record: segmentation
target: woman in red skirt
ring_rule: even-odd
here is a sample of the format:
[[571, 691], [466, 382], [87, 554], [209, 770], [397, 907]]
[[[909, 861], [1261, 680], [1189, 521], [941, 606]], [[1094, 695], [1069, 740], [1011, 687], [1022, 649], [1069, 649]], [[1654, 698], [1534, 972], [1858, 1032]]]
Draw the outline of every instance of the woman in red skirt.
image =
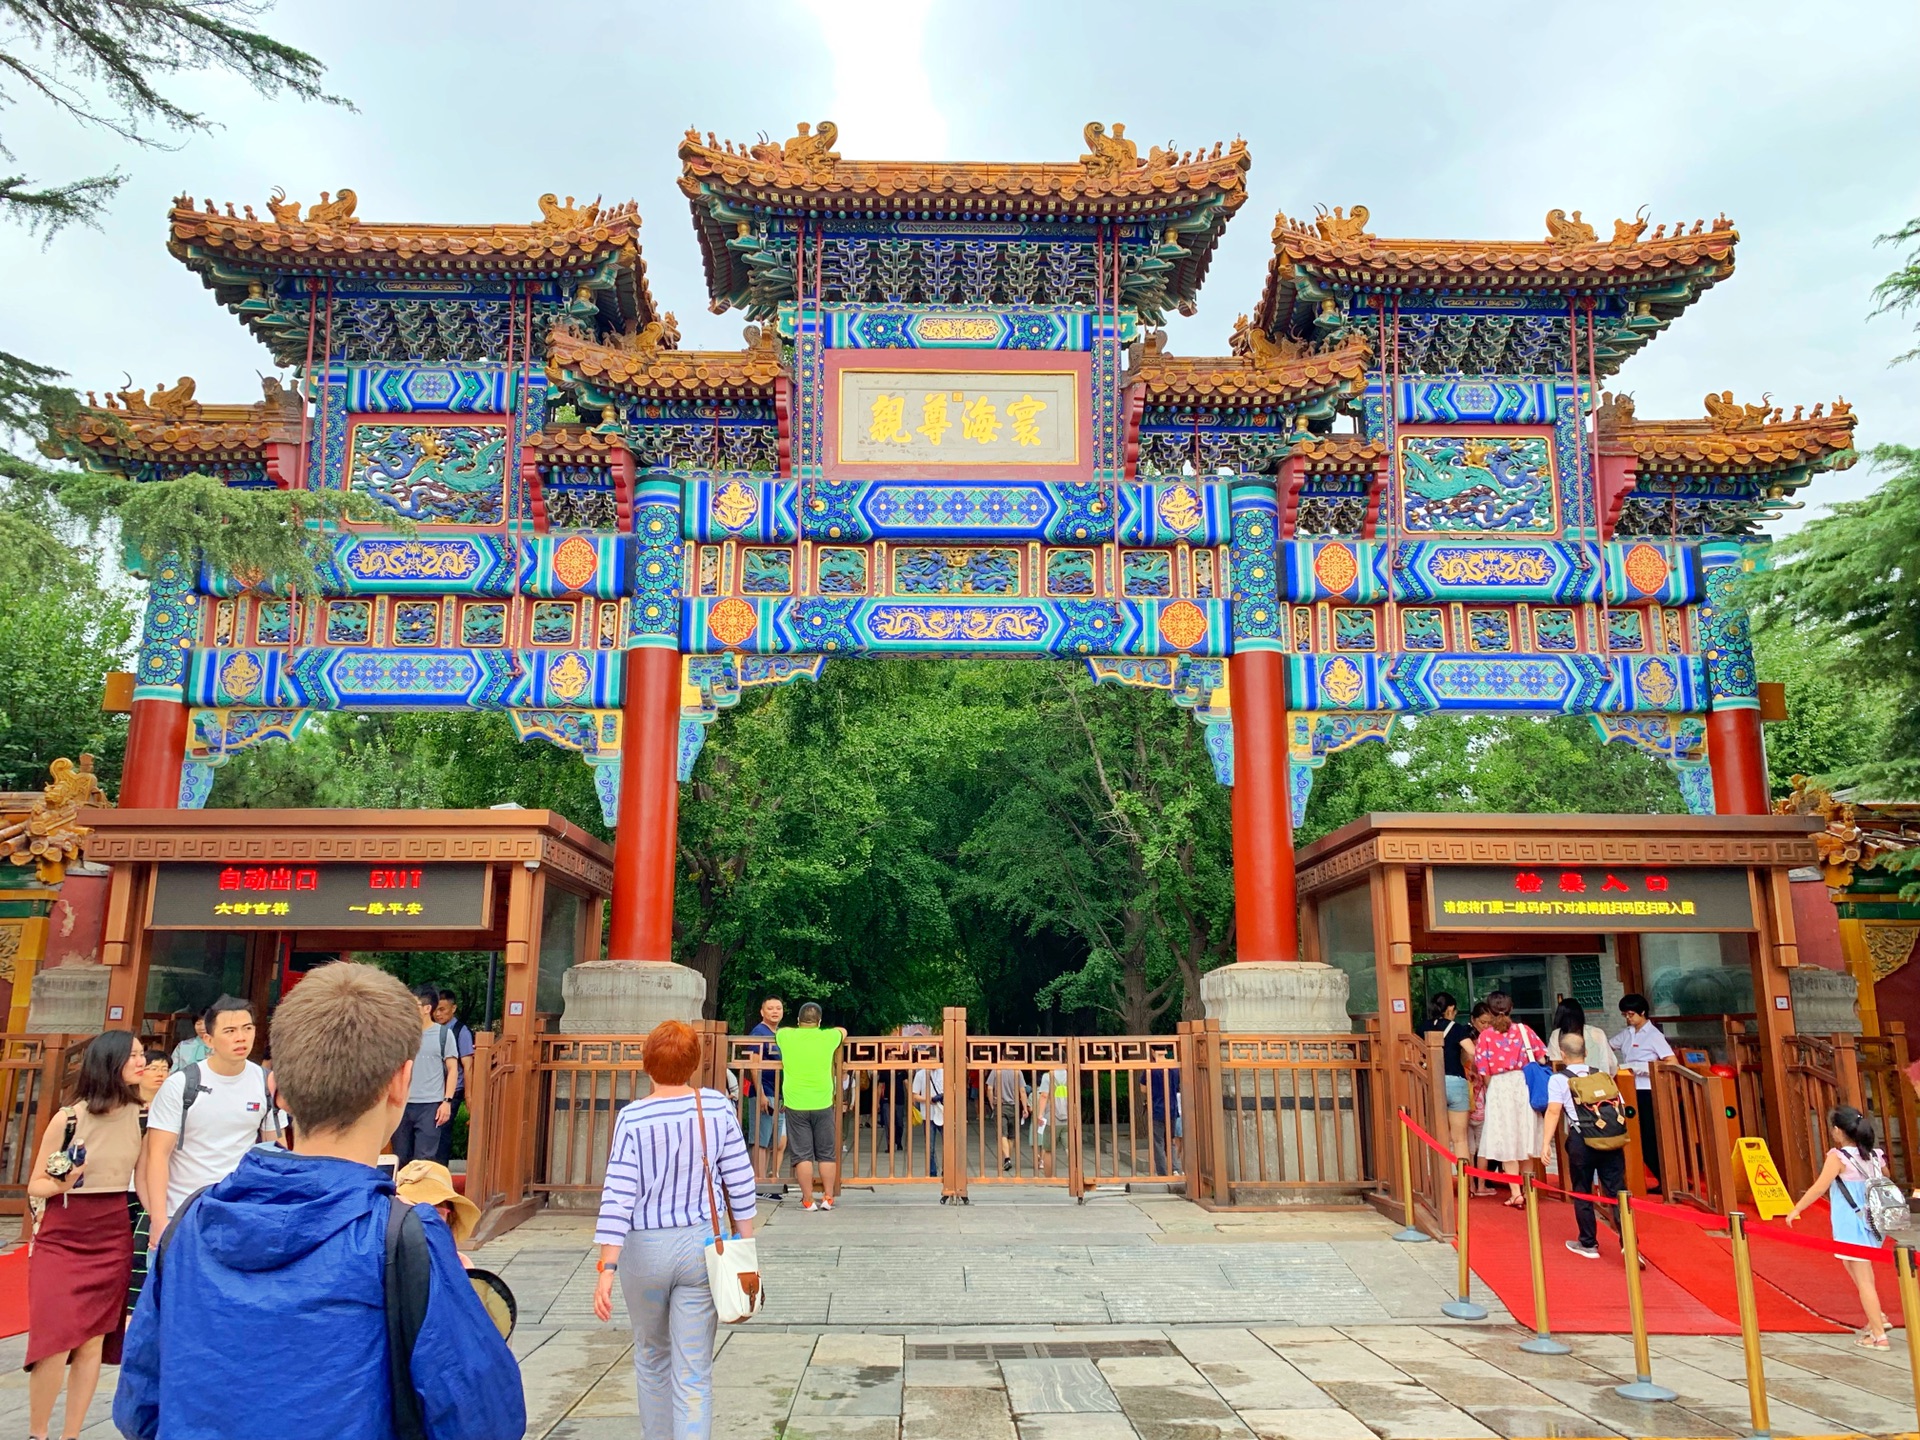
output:
[[128, 1032], [112, 1030], [93, 1039], [84, 1053], [74, 1102], [56, 1112], [42, 1140], [28, 1188], [29, 1196], [45, 1201], [45, 1211], [31, 1249], [28, 1274], [29, 1326], [25, 1366], [29, 1371], [29, 1425], [31, 1440], [45, 1440], [63, 1376], [68, 1377], [64, 1436], [79, 1435], [104, 1363], [119, 1364], [127, 1289], [132, 1271], [133, 1243], [127, 1198], [140, 1150], [139, 1083], [147, 1060]]

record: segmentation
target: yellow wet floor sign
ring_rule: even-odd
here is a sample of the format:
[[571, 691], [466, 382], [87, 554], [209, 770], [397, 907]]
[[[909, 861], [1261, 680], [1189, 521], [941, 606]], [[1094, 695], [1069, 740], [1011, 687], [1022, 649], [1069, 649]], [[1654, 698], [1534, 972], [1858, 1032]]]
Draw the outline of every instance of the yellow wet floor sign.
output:
[[1741, 1166], [1761, 1219], [1770, 1220], [1790, 1212], [1793, 1206], [1793, 1198], [1781, 1179], [1764, 1139], [1756, 1137], [1740, 1137], [1736, 1143], [1735, 1156]]

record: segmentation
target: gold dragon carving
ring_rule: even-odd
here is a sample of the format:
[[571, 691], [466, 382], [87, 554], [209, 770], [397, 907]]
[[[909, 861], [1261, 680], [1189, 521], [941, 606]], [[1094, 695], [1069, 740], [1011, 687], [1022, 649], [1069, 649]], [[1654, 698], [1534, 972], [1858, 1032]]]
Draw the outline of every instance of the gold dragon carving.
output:
[[50, 764], [51, 779], [31, 811], [22, 819], [0, 827], [0, 843], [7, 847], [7, 859], [16, 866], [35, 865], [37, 879], [44, 884], [57, 884], [64, 878], [66, 865], [79, 857], [81, 841], [93, 831], [74, 820], [81, 807], [103, 807], [110, 804], [94, 773], [92, 755], [82, 754], [78, 764], [62, 756]]

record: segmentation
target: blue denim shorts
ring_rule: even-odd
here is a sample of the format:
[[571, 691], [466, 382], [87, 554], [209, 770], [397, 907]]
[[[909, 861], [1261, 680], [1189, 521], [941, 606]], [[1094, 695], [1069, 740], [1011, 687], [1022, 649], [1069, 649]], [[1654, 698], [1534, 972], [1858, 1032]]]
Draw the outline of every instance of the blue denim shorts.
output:
[[1471, 1089], [1468, 1080], [1464, 1077], [1448, 1075], [1444, 1077], [1447, 1108], [1448, 1112], [1463, 1113], [1471, 1111]]

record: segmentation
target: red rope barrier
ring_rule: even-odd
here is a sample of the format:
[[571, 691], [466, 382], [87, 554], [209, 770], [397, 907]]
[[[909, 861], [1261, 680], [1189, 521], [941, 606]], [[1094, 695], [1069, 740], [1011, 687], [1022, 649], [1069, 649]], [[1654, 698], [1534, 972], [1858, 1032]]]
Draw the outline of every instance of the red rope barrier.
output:
[[1866, 1247], [1830, 1239], [1823, 1240], [1801, 1234], [1783, 1225], [1768, 1222], [1752, 1221], [1746, 1227], [1749, 1236], [1761, 1235], [1791, 1245], [1837, 1256], [1841, 1258], [1858, 1259], [1880, 1264], [1893, 1264], [1894, 1258], [1891, 1249]]

